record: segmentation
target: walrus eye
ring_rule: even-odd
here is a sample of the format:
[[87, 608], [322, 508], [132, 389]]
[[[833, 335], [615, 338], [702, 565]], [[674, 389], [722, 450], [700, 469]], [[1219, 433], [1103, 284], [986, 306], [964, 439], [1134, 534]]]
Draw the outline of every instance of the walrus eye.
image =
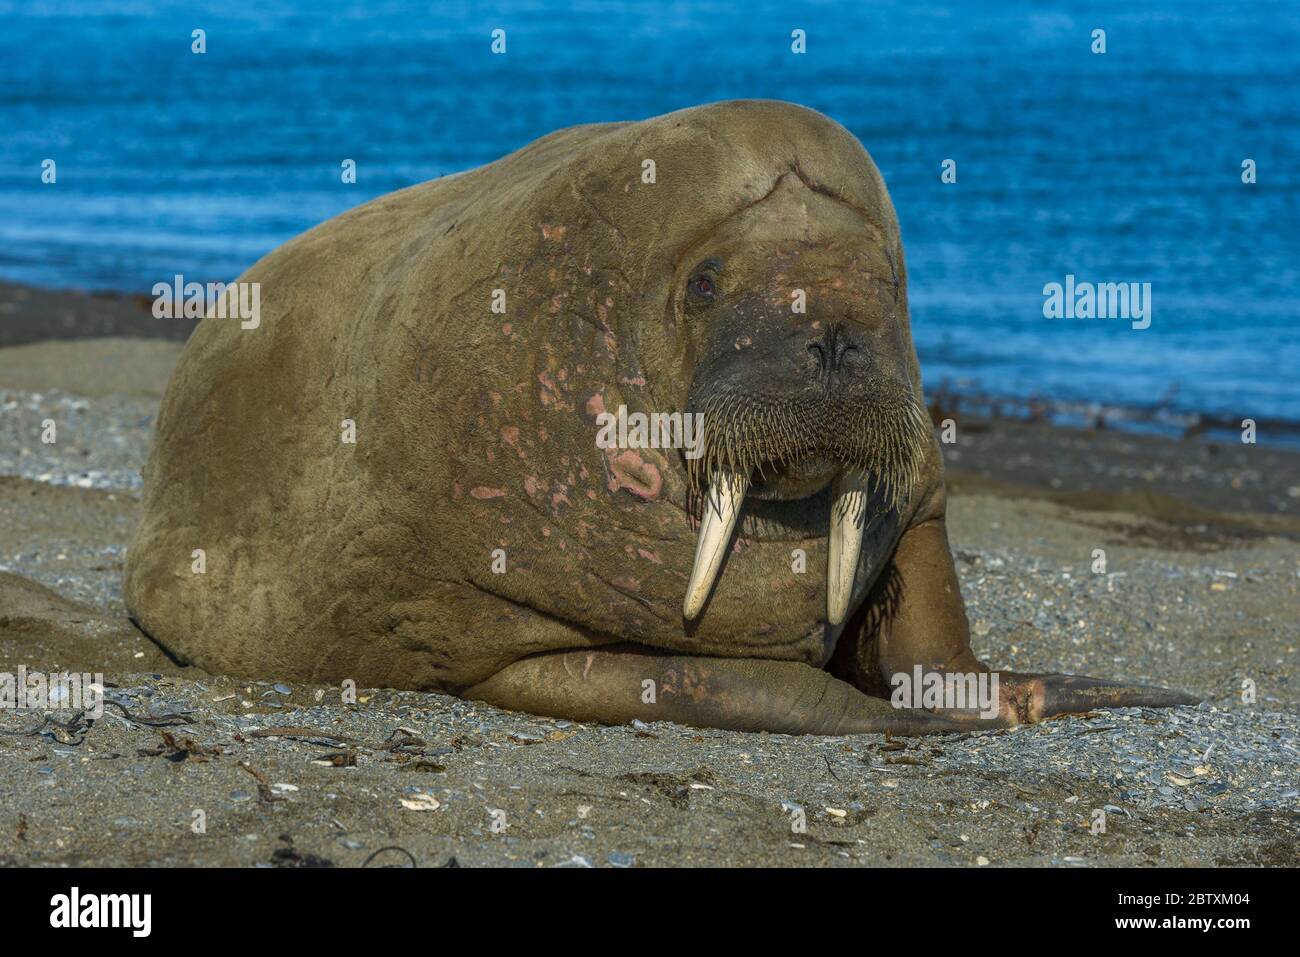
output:
[[706, 303], [714, 301], [718, 292], [716, 277], [717, 265], [711, 261], [699, 268], [687, 283], [687, 296], [697, 301]]
[[688, 285], [688, 290], [695, 297], [707, 301], [712, 301], [715, 296], [715, 286], [711, 277], [707, 275], [701, 275], [693, 278]]

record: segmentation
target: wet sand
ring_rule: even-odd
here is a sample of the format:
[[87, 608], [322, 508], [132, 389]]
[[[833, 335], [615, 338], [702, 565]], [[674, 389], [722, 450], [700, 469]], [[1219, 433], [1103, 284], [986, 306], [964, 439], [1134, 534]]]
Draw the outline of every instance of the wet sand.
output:
[[[946, 449], [951, 478], [950, 529], [978, 652], [997, 667], [1075, 671], [1175, 686], [1205, 697], [1198, 709], [1101, 712], [1007, 732], [892, 741], [876, 736], [809, 738], [696, 730], [669, 725], [606, 728], [513, 714], [441, 695], [371, 689], [345, 705], [334, 688], [246, 682], [178, 667], [127, 622], [119, 595], [124, 545], [138, 511], [139, 477], [159, 396], [183, 336], [165, 341], [139, 301], [0, 289], [0, 669], [104, 671], [111, 703], [96, 722], [76, 721], [72, 712], [0, 712], [0, 864], [358, 865], [385, 846], [403, 847], [419, 865], [622, 866], [694, 864], [853, 865], [1296, 865], [1300, 807], [1300, 455], [1288, 451], [997, 422], [960, 421], [956, 446]], [[60, 423], [57, 444], [39, 441], [46, 417]], [[410, 863], [403, 852], [389, 850], [370, 865]], [[1091, 571], [1094, 548], [1106, 549], [1107, 574]], [[1247, 679], [1259, 689], [1254, 704], [1241, 700]]]

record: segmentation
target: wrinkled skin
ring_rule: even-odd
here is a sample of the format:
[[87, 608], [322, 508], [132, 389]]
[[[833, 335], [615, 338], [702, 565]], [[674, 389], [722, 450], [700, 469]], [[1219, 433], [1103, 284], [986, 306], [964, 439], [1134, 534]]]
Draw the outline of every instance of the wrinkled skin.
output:
[[[891, 675], [912, 669], [984, 672], [973, 654], [945, 533], [942, 461], [931, 430], [905, 427], [922, 396], [907, 307], [906, 276], [897, 223], [880, 175], [856, 139], [822, 115], [785, 103], [738, 100], [654, 118], [559, 131], [487, 167], [387, 195], [325, 223], [264, 257], [240, 281], [262, 283], [259, 328], [209, 317], [192, 336], [165, 396], [145, 477], [144, 518], [129, 549], [124, 594], [136, 623], [176, 656], [212, 670], [259, 677], [443, 690], [513, 709], [591, 721], [668, 720], [703, 726], [799, 733], [926, 732], [1015, 723], [1108, 705], [1171, 705], [1192, 699], [1158, 689], [1058, 676], [1002, 676], [998, 717], [894, 708], [885, 700]], [[688, 619], [682, 609], [713, 464], [738, 457], [751, 484], [726, 558], [702, 611]], [[875, 479], [845, 622], [828, 624], [827, 541], [833, 484], [851, 458]], [[645, 412], [704, 411], [712, 456], [691, 463], [679, 449], [598, 449], [597, 414], [619, 408]], [[754, 408], [797, 409], [776, 427]], [[356, 422], [356, 444], [340, 442], [342, 420]], [[193, 549], [205, 550], [206, 572], [193, 574]], [[655, 182], [643, 181], [644, 160], [655, 160]], [[495, 289], [504, 293], [505, 313], [492, 311]], [[751, 408], [744, 422], [718, 410]]]

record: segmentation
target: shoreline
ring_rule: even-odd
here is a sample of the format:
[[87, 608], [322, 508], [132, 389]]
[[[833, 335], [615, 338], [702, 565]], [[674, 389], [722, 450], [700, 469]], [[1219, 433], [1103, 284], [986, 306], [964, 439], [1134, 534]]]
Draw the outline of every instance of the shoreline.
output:
[[[1111, 428], [1107, 422], [1065, 422], [1055, 411], [1078, 404], [1012, 400], [957, 393], [941, 382], [926, 394], [936, 426], [951, 418], [956, 425], [952, 443], [942, 445], [952, 491], [993, 493], [1006, 497], [1038, 497], [1088, 511], [1119, 511], [1188, 528], [1212, 527], [1240, 534], [1272, 533], [1300, 539], [1300, 450], [1285, 441], [1270, 441], [1270, 432], [1261, 423], [1257, 445], [1194, 430], [1173, 436], [1140, 428]], [[0, 438], [12, 437], [7, 447], [16, 450], [46, 414], [59, 413], [51, 404], [62, 391], [89, 433], [97, 431], [120, 444], [129, 432], [133, 444], [148, 437], [145, 428], [184, 343], [199, 320], [154, 318], [148, 295], [41, 289], [0, 281], [0, 389], [10, 406]], [[21, 469], [0, 451], [0, 471], [38, 480], [45, 474], [61, 474], [88, 487], [110, 487], [111, 481], [74, 471], [78, 463], [91, 467], [96, 459], [94, 438], [78, 454], [85, 463], [39, 444], [26, 455]], [[118, 475], [125, 464], [115, 453], [106, 471]], [[94, 399], [86, 409], [78, 408], [78, 399]], [[1013, 401], [1016, 414], [1005, 414]]]
[[[1239, 438], [1239, 422], [1218, 413], [1175, 409], [1168, 400], [1142, 406], [1082, 401], [1034, 394], [1025, 396], [994, 394], [975, 388], [956, 388], [947, 379], [928, 384], [925, 397], [936, 425], [948, 417], [975, 423], [1004, 422], [1046, 425], [1097, 434], [1108, 432], [1123, 435], [1206, 440], [1227, 443]], [[101, 338], [120, 338], [185, 342], [199, 321], [182, 317], [159, 320], [151, 314], [153, 299], [148, 293], [39, 287], [0, 279], [0, 349], [43, 342]], [[1259, 445], [1300, 451], [1300, 420], [1256, 419]]]

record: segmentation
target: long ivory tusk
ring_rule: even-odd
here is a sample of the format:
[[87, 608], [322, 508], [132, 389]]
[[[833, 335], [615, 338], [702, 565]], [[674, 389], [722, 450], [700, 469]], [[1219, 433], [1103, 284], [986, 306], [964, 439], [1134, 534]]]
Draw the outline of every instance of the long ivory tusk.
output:
[[853, 591], [854, 580], [862, 544], [868, 491], [866, 474], [860, 471], [846, 471], [834, 481], [830, 521], [828, 566], [827, 573], [827, 621], [833, 626], [841, 624], [846, 618]]
[[689, 620], [697, 616], [702, 609], [713, 587], [728, 546], [748, 485], [748, 478], [735, 473], [721, 472], [712, 477], [699, 532], [694, 563], [683, 606], [685, 617]]

